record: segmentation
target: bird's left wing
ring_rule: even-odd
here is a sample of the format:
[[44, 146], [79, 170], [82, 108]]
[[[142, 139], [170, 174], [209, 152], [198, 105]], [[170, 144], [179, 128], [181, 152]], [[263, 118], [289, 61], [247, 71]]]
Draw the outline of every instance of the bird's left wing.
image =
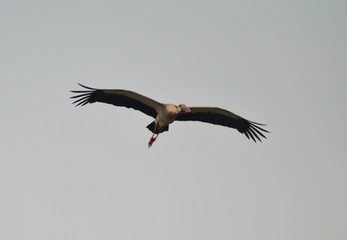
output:
[[261, 142], [261, 139], [259, 136], [266, 138], [266, 136], [262, 133], [264, 132], [268, 133], [268, 131], [259, 126], [264, 126], [266, 125], [247, 120], [231, 112], [224, 109], [212, 107], [189, 107], [192, 112], [186, 113], [182, 113], [177, 116], [176, 120], [181, 121], [199, 121], [219, 125], [223, 126], [237, 129], [241, 133], [245, 134], [247, 138], [252, 138], [255, 143], [257, 138]]
[[72, 103], [77, 106], [81, 105], [82, 106], [88, 103], [101, 102], [111, 104], [116, 106], [120, 106], [135, 109], [155, 118], [159, 109], [162, 105], [162, 104], [154, 100], [134, 92], [126, 90], [114, 89], [98, 89], [87, 87], [81, 84], [78, 84], [88, 90], [76, 91], [71, 91], [71, 92], [79, 94], [71, 97], [78, 99]]

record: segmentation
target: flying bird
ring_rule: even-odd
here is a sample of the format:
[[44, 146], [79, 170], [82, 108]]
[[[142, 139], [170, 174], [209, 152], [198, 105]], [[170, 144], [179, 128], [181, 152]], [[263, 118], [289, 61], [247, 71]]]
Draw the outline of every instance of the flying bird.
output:
[[70, 98], [77, 99], [72, 103], [78, 106], [83, 106], [89, 103], [99, 102], [111, 104], [117, 106], [131, 108], [142, 112], [156, 119], [146, 127], [153, 133], [148, 143], [148, 147], [150, 148], [160, 133], [164, 132], [169, 130], [169, 125], [176, 120], [177, 121], [198, 121], [227, 127], [236, 129], [247, 137], [255, 142], [258, 140], [261, 141], [261, 137], [266, 138], [265, 133], [270, 133], [263, 128], [264, 124], [262, 124], [250, 121], [227, 110], [215, 107], [188, 107], [184, 104], [175, 105], [173, 104], [164, 104], [132, 91], [117, 89], [97, 89], [78, 84], [86, 90], [74, 91], [70, 92], [78, 94]]

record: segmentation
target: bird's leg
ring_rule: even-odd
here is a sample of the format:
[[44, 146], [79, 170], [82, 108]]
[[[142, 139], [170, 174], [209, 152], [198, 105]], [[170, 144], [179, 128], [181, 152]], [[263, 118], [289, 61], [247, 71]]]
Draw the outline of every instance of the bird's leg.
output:
[[156, 134], [154, 132], [148, 143], [148, 148], [151, 147], [154, 142], [158, 136], [160, 134]]
[[152, 146], [152, 145], [156, 139], [158, 137], [159, 133], [157, 133], [157, 129], [159, 128], [159, 124], [155, 124], [153, 134], [148, 143], [148, 148]]

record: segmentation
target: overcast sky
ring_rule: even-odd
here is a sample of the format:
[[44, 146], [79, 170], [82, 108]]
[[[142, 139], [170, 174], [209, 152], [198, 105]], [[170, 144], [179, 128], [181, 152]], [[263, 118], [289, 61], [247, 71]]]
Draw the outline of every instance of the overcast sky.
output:
[[[347, 239], [347, 109], [347, 2], [334, 0], [244, 1], [201, 0], [147, 1], [88, 1], [0, 0], [0, 79], [1, 83], [0, 166], [0, 239], [13, 240], [137, 239], [160, 240], [220, 239], [267, 240]], [[72, 104], [70, 90], [81, 90], [77, 83], [99, 88], [130, 89], [165, 103], [184, 103], [189, 106], [216, 106], [225, 108], [247, 119], [266, 124], [271, 133], [262, 143], [254, 143], [236, 130], [197, 122], [178, 122], [170, 126], [170, 131], [160, 135], [151, 149], [146, 148], [151, 134], [145, 127], [153, 120], [140, 112], [99, 103], [76, 108]]]

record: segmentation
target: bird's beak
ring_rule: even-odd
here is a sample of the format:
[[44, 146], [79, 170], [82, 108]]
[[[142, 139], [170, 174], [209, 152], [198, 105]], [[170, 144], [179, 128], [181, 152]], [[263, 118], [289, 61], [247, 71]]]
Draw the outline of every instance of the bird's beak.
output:
[[186, 106], [185, 106], [181, 109], [183, 109], [183, 111], [187, 113], [191, 112], [191, 109]]

